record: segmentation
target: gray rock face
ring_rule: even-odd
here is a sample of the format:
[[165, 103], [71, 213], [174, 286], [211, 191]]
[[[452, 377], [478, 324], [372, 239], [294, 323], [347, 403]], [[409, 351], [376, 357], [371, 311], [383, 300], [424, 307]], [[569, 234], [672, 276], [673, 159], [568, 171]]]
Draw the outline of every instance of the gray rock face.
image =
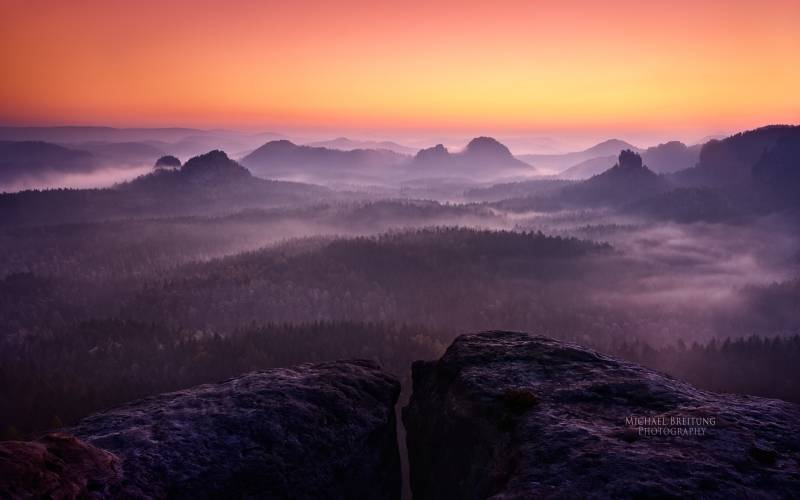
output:
[[488, 332], [458, 337], [439, 361], [413, 364], [413, 395], [403, 414], [407, 432], [412, 490], [415, 499], [628, 498], [800, 498], [800, 406], [782, 401], [706, 392], [643, 367], [609, 358], [578, 346], [521, 333]]
[[381, 499], [399, 498], [400, 470], [394, 407], [400, 391], [399, 383], [368, 361], [352, 361], [300, 366], [255, 372], [217, 384], [211, 384], [140, 400], [85, 419], [68, 431], [94, 446], [112, 452], [121, 462], [122, 478], [112, 491], [112, 497], [230, 498]]

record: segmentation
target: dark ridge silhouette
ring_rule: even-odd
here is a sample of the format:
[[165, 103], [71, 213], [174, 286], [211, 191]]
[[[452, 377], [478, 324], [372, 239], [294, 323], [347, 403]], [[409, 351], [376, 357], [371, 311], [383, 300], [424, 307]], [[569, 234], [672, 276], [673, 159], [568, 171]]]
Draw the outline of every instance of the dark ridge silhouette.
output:
[[493, 176], [508, 174], [531, 174], [535, 172], [534, 168], [513, 156], [507, 147], [492, 137], [478, 137], [471, 140], [462, 152], [451, 153], [443, 145], [439, 144], [431, 148], [420, 150], [413, 159], [409, 167], [409, 174], [421, 177], [454, 177], [489, 178]]
[[621, 150], [627, 149], [639, 152], [640, 149], [624, 141], [617, 139], [609, 139], [589, 148], [581, 151], [561, 154], [534, 154], [520, 155], [519, 158], [537, 168], [548, 169], [558, 171], [562, 171], [585, 161], [601, 157], [616, 157]]
[[188, 176], [228, 176], [249, 177], [250, 173], [247, 169], [228, 157], [224, 151], [219, 150], [215, 150], [192, 158], [185, 163], [180, 170], [181, 173]]
[[170, 155], [166, 155], [159, 158], [156, 162], [154, 166], [156, 168], [180, 168], [182, 164], [180, 160], [174, 156]]
[[443, 164], [451, 161], [452, 157], [447, 148], [440, 144], [438, 144], [432, 147], [423, 149], [418, 152], [417, 153], [414, 158], [414, 162], [422, 165], [429, 164]]
[[248, 170], [229, 158], [223, 151], [216, 150], [190, 159], [179, 169], [157, 169], [134, 180], [105, 189], [84, 189], [34, 190], [0, 195], [0, 210], [4, 211], [5, 218], [0, 219], [0, 225], [50, 224], [70, 222], [81, 222], [130, 217], [139, 218], [185, 215], [229, 214], [247, 208], [266, 208], [324, 200], [333, 195], [331, 191], [320, 186], [290, 182], [265, 180], [253, 177]]
[[356, 140], [350, 139], [346, 137], [340, 137], [331, 140], [311, 142], [304, 145], [311, 147], [318, 147], [348, 151], [360, 149], [379, 149], [392, 151], [399, 154], [412, 155], [416, 153], [419, 149], [402, 145], [392, 141]]
[[56, 126], [54, 127], [0, 127], [0, 139], [9, 140], [35, 140], [53, 142], [67, 142], [71, 143], [92, 141], [105, 142], [136, 142], [153, 140], [170, 142], [180, 140], [193, 135], [218, 134], [227, 132], [219, 130], [205, 130], [175, 127], [165, 128], [119, 128], [99, 126]]
[[534, 170], [528, 164], [514, 157], [506, 146], [495, 139], [490, 137], [478, 137], [471, 140], [463, 151], [454, 155], [462, 162], [482, 167], [489, 167], [495, 165], [499, 167], [522, 167], [530, 171]]
[[465, 149], [460, 156], [466, 160], [478, 164], [482, 163], [489, 164], [496, 164], [500, 166], [516, 166], [530, 168], [528, 164], [514, 157], [506, 146], [493, 138], [489, 137], [477, 137], [469, 142]]
[[777, 209], [800, 205], [800, 134], [793, 134], [779, 138], [773, 148], [764, 152], [759, 160], [753, 167], [752, 172], [756, 187], [770, 206]]
[[[701, 145], [688, 146], [678, 141], [671, 141], [639, 151], [645, 164], [655, 173], [671, 173], [694, 166], [699, 156]], [[595, 157], [580, 162], [557, 175], [559, 179], [576, 180], [587, 179], [604, 171], [614, 163], [618, 153], [611, 155]]]
[[89, 152], [65, 147], [55, 144], [39, 141], [0, 141], [0, 184], [12, 183], [21, 179], [30, 178], [39, 178], [58, 173], [73, 173], [90, 172], [99, 166], [98, 159]]
[[631, 205], [628, 209], [635, 212], [660, 219], [676, 220], [681, 222], [710, 221], [715, 222], [740, 220], [744, 217], [763, 215], [797, 206], [798, 178], [798, 166], [800, 162], [800, 126], [773, 125], [737, 134], [721, 140], [713, 140], [702, 147], [699, 163], [695, 166], [666, 176], [670, 183], [681, 188]]
[[[482, 303], [491, 299], [509, 279], [524, 277], [540, 284], [556, 276], [578, 275], [591, 258], [606, 255], [610, 246], [568, 238], [551, 237], [538, 233], [498, 232], [458, 228], [438, 228], [385, 233], [377, 236], [323, 241], [295, 252], [292, 246], [270, 248], [205, 263], [198, 262], [176, 272], [170, 282], [134, 299], [123, 308], [144, 322], [160, 317], [169, 309], [171, 321], [193, 327], [211, 326], [220, 331], [253, 321], [303, 321], [312, 307], [316, 318], [323, 320], [352, 319], [351, 298], [359, 302], [359, 317], [367, 321], [418, 317], [430, 319], [435, 327], [463, 325], [486, 321]], [[222, 293], [228, 298], [218, 303], [211, 298]], [[530, 289], [517, 290], [529, 300]], [[324, 296], [316, 296], [314, 290], [328, 290]]]
[[509, 158], [513, 158], [509, 149], [504, 145], [495, 139], [490, 137], [482, 136], [472, 139], [467, 145], [464, 152], [469, 155], [485, 155], [489, 158], [504, 157]]
[[[128, 128], [67, 126], [65, 127], [0, 127], [0, 140], [33, 140], [51, 142], [94, 152], [95, 147], [102, 149], [109, 149], [109, 155], [99, 152], [97, 156], [108, 156], [115, 161], [130, 159], [141, 166], [150, 165], [159, 157], [167, 153], [186, 158], [197, 155], [210, 150], [221, 149], [240, 155], [251, 150], [269, 140], [283, 138], [281, 134], [266, 132], [253, 134], [230, 130], [218, 129], [207, 130], [188, 128]], [[113, 144], [129, 144], [122, 147]], [[145, 148], [155, 148], [147, 152]]]
[[645, 164], [653, 171], [657, 173], [671, 173], [694, 166], [697, 163], [702, 146], [701, 144], [689, 146], [679, 141], [671, 141], [648, 148], [642, 152], [642, 157]]
[[164, 149], [151, 144], [140, 142], [84, 142], [80, 143], [69, 144], [68, 147], [73, 147], [87, 151], [94, 155], [104, 167], [112, 167], [143, 166], [152, 164], [157, 157], [164, 155]]
[[564, 201], [575, 204], [589, 206], [618, 206], [651, 197], [667, 191], [670, 187], [667, 181], [653, 172], [643, 164], [641, 155], [631, 150], [623, 150], [619, 155], [618, 163], [606, 171], [578, 184], [566, 187], [562, 190], [560, 198]]
[[600, 156], [614, 151], [626, 149], [634, 151], [639, 151], [640, 149], [623, 140], [615, 139], [609, 139], [587, 149], [581, 152], [594, 156]]
[[462, 152], [452, 153], [440, 144], [431, 148], [422, 149], [412, 158], [386, 150], [368, 149], [342, 150], [297, 145], [287, 140], [271, 141], [241, 159], [242, 164], [263, 177], [301, 179], [308, 177], [318, 180], [340, 182], [346, 179], [378, 181], [441, 177], [480, 178], [511, 173], [530, 174], [535, 170], [513, 156], [506, 146], [489, 137], [479, 137], [472, 140]]
[[620, 171], [627, 172], [639, 172], [644, 168], [642, 159], [640, 155], [630, 150], [622, 150], [619, 155], [619, 160], [616, 166]]
[[265, 144], [241, 159], [241, 163], [258, 175], [273, 178], [294, 178], [305, 175], [323, 179], [342, 180], [342, 175], [350, 175], [376, 177], [386, 173], [384, 169], [397, 165], [405, 161], [407, 157], [388, 150], [358, 149], [349, 151], [297, 145], [287, 140], [276, 140]]
[[618, 155], [605, 156], [592, 158], [582, 161], [558, 174], [556, 177], [560, 179], [571, 180], [584, 180], [603, 172], [613, 165]]
[[797, 139], [800, 135], [800, 126], [780, 125], [771, 125], [733, 135], [722, 140], [712, 140], [702, 146], [697, 165], [691, 168], [676, 172], [673, 177], [676, 182], [688, 186], [728, 186], [736, 184], [749, 184], [752, 180], [753, 166], [761, 159], [765, 152], [770, 149], [781, 139], [785, 137]]
[[251, 179], [252, 175], [248, 170], [229, 158], [225, 152], [219, 150], [215, 150], [189, 159], [180, 169], [174, 170], [160, 169], [122, 185], [122, 189], [163, 188], [185, 188], [202, 185], [219, 185], [229, 183], [239, 183]]

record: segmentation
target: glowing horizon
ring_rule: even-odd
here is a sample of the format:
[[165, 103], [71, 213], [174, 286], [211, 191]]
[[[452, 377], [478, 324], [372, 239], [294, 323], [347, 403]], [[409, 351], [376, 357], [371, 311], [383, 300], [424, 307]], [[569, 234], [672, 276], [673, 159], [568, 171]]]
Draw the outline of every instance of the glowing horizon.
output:
[[42, 125], [71, 123], [134, 126], [254, 127], [432, 130], [543, 130], [616, 129], [736, 130], [772, 123], [796, 123], [800, 117], [800, 64], [796, 64], [800, 46], [800, 0], [769, 0], [746, 3], [715, 0], [698, 4], [681, 0], [652, 6], [625, 0], [597, 5], [593, 2], [504, 2], [489, 6], [476, 2], [409, 2], [396, 8], [363, 2], [306, 2], [302, 5], [266, 2], [175, 1], [159, 7], [158, 2], [75, 2], [10, 0], [0, 16], [0, 59], [5, 73], [0, 82], [0, 123]]

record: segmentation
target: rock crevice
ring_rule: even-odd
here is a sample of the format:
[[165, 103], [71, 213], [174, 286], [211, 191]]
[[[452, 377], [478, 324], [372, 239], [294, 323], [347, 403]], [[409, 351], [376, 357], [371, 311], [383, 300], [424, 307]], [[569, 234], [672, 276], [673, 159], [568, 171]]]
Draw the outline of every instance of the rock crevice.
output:
[[552, 498], [792, 498], [800, 492], [800, 406], [782, 401], [705, 392], [667, 376], [630, 363], [609, 358], [578, 346], [516, 332], [488, 332], [458, 337], [440, 360], [413, 364], [413, 395], [402, 415], [407, 433], [412, 491], [415, 499]]
[[[800, 406], [778, 400], [710, 393], [641, 366], [613, 359], [576, 345], [516, 332], [486, 332], [458, 337], [440, 360], [413, 364], [413, 393], [403, 415], [414, 499], [631, 498], [798, 498], [800, 483]], [[210, 384], [140, 400], [88, 417], [70, 429], [29, 442], [0, 442], [0, 496], [14, 498], [191, 498], [398, 499], [400, 495], [400, 466], [395, 413], [400, 384], [369, 361], [343, 361], [253, 372], [218, 384]]]

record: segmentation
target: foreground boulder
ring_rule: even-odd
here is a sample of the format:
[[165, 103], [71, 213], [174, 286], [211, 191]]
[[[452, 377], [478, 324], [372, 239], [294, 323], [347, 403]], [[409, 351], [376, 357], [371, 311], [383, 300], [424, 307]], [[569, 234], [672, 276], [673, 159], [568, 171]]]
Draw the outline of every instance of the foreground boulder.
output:
[[0, 442], [0, 498], [86, 498], [108, 496], [119, 483], [121, 478], [120, 461], [116, 456], [81, 441], [70, 435], [57, 433], [47, 435], [35, 441], [12, 441]]
[[[400, 391], [399, 383], [368, 361], [352, 361], [300, 366], [255, 372], [217, 384], [210, 384], [140, 400], [87, 418], [68, 431], [82, 440], [76, 442], [90, 452], [77, 454], [83, 464], [65, 480], [62, 475], [48, 481], [56, 485], [69, 481], [63, 495], [49, 495], [59, 497], [85, 496], [87, 490], [97, 497], [211, 498], [388, 499], [400, 497], [400, 470], [394, 407]], [[49, 469], [38, 447], [32, 450], [29, 468]], [[61, 457], [67, 469], [75, 468], [70, 457]], [[39, 447], [35, 442], [18, 444]], [[33, 492], [20, 498], [40, 495]]]
[[412, 490], [415, 500], [437, 499], [596, 498], [797, 498], [800, 494], [800, 406], [777, 400], [709, 393], [640, 366], [612, 359], [575, 345], [521, 333], [489, 332], [459, 337], [438, 362], [416, 362], [413, 367], [413, 395], [403, 414], [407, 435]]

